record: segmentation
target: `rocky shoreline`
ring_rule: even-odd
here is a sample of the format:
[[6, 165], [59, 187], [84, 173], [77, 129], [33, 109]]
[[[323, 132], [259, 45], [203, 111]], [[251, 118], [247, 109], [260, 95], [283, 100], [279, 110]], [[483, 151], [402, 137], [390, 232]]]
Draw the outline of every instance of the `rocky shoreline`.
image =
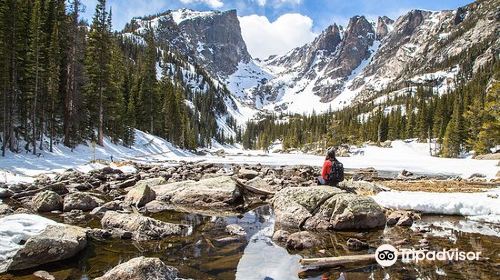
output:
[[[315, 231], [364, 231], [392, 226], [411, 227], [413, 220], [419, 218], [417, 214], [404, 211], [390, 211], [379, 206], [369, 195], [388, 190], [383, 185], [373, 181], [376, 176], [376, 170], [366, 169], [349, 174], [351, 178], [337, 187], [317, 186], [314, 180], [320, 169], [306, 166], [273, 167], [257, 165], [220, 165], [208, 163], [181, 163], [175, 166], [161, 166], [126, 163], [133, 166], [130, 172], [124, 172], [118, 168], [107, 167], [87, 173], [69, 170], [51, 179], [45, 176], [38, 177], [33, 184], [21, 184], [0, 187], [0, 198], [5, 201], [0, 206], [0, 224], [15, 217], [28, 218], [39, 213], [59, 216], [64, 223], [49, 223], [40, 231], [16, 241], [18, 246], [6, 259], [0, 259], [0, 272], [26, 269], [73, 257], [84, 249], [89, 239], [130, 239], [136, 242], [161, 239], [171, 236], [187, 236], [192, 230], [189, 225], [165, 222], [149, 217], [149, 213], [158, 213], [173, 209], [181, 212], [200, 213], [209, 213], [214, 216], [241, 214], [259, 205], [267, 204], [272, 207], [276, 221], [274, 240], [293, 250], [300, 250], [310, 248], [318, 244]], [[99, 279], [122, 279], [124, 267], [129, 267], [135, 272], [134, 279], [151, 279], [159, 271], [165, 271], [163, 279], [177, 279], [176, 269], [166, 265], [158, 259], [138, 258], [122, 264], [104, 275]], [[237, 240], [246, 234], [239, 225], [228, 225], [227, 232], [230, 236], [220, 242]], [[100, 221], [100, 227], [84, 228], [74, 225], [90, 217]], [[354, 238], [347, 241], [347, 246], [354, 249], [368, 248], [369, 244]], [[401, 174], [413, 180], [409, 174]]]

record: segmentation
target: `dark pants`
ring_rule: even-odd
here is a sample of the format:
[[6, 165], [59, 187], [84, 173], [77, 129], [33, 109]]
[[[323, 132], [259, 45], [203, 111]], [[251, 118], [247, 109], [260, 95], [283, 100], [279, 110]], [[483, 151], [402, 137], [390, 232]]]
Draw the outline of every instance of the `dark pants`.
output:
[[333, 183], [332, 181], [332, 183], [328, 182], [321, 176], [319, 176], [318, 178], [317, 176], [317, 181], [318, 185], [326, 185], [335, 186], [339, 185], [337, 183]]
[[321, 185], [328, 185], [325, 179], [321, 176], [320, 176], [318, 177], [317, 178], [318, 184]]

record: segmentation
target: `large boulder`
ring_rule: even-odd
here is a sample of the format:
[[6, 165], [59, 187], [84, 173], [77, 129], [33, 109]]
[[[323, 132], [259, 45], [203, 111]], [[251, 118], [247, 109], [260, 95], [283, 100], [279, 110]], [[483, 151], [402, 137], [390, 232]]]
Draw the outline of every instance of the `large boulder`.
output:
[[120, 232], [132, 232], [132, 239], [140, 241], [145, 240], [150, 240], [161, 239], [171, 235], [180, 235], [186, 232], [189, 227], [185, 225], [175, 224], [163, 222], [155, 219], [138, 214], [126, 214], [113, 211], [107, 211], [101, 220], [101, 224], [104, 229], [108, 229]]
[[[0, 244], [0, 251], [2, 254], [0, 257], [0, 273], [12, 270], [20, 270], [35, 267], [44, 264], [59, 261], [73, 257], [85, 247], [87, 243], [87, 237], [85, 229], [79, 227], [61, 224], [39, 216], [24, 214], [16, 214], [0, 219], [0, 236], [7, 236]], [[4, 235], [3, 230], [7, 230], [9, 235]]]
[[243, 204], [243, 195], [239, 190], [234, 180], [228, 176], [221, 176], [213, 178], [205, 179], [197, 181], [191, 181], [191, 180], [156, 186], [151, 187], [156, 192], [157, 200], [165, 201], [170, 203], [187, 207], [207, 209], [232, 209], [236, 206]]
[[371, 198], [357, 195], [345, 192], [337, 188], [326, 186], [315, 186], [313, 187], [304, 187], [286, 188], [276, 193], [272, 203], [276, 217], [276, 223], [283, 228], [304, 228], [310, 230], [318, 229], [333, 230], [353, 230], [379, 228], [384, 226], [386, 221], [385, 215], [382, 208]]
[[359, 230], [385, 227], [386, 219], [383, 209], [370, 197], [361, 196], [349, 193], [340, 193], [334, 195], [323, 203], [315, 214], [304, 223], [304, 228], [309, 229], [345, 230]]
[[55, 192], [54, 191], [46, 190], [35, 195], [32, 199], [31, 203], [34, 210], [38, 212], [48, 212], [58, 210], [62, 210], [63, 206], [63, 200], [61, 196]]
[[125, 198], [125, 203], [131, 204], [136, 206], [137, 207], [141, 207], [145, 205], [156, 198], [156, 193], [146, 184], [142, 184], [140, 185], [135, 187], [128, 192]]
[[276, 193], [273, 199], [272, 204], [276, 218], [276, 224], [277, 224], [285, 228], [299, 228], [305, 220], [311, 217], [314, 210], [321, 202], [327, 199], [336, 193], [342, 193], [340, 189], [327, 186], [316, 186], [312, 187], [291, 187], [285, 188]]
[[97, 199], [93, 196], [87, 193], [80, 192], [77, 192], [66, 195], [64, 199], [64, 205], [63, 207], [65, 212], [71, 211], [72, 210], [76, 210], [89, 211], [95, 208], [100, 205], [99, 204], [98, 199]]
[[118, 265], [102, 276], [94, 279], [97, 280], [120, 280], [124, 279], [137, 280], [148, 280], [152, 279], [159, 280], [173, 280], [177, 279], [178, 270], [175, 268], [167, 265], [158, 258], [137, 257]]

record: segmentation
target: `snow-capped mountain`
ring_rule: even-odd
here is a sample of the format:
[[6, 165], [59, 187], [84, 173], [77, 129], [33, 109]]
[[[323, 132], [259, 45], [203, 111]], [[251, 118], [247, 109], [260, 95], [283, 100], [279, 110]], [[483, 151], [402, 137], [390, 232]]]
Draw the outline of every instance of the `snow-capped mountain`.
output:
[[199, 12], [186, 9], [166, 12], [155, 16], [134, 19], [123, 31], [128, 36], [142, 36], [150, 27], [158, 41], [169, 46], [172, 51], [181, 54], [190, 62], [204, 68], [217, 83], [226, 85], [231, 94], [226, 99], [229, 113], [237, 115], [237, 119], [244, 120], [251, 117], [258, 111], [284, 111], [301, 113], [320, 112], [337, 109], [377, 97], [383, 91], [401, 92], [408, 84], [433, 83], [440, 94], [453, 87], [456, 74], [464, 67], [457, 58], [461, 56], [473, 55], [474, 70], [498, 54], [499, 38], [497, 33], [500, 15], [499, 6], [495, 0], [481, 0], [455, 10], [435, 12], [431, 11], [413, 10], [395, 20], [383, 16], [372, 22], [363, 16], [352, 17], [346, 28], [334, 23], [325, 29], [314, 41], [280, 56], [274, 56], [262, 61], [252, 59], [243, 40], [236, 11]]

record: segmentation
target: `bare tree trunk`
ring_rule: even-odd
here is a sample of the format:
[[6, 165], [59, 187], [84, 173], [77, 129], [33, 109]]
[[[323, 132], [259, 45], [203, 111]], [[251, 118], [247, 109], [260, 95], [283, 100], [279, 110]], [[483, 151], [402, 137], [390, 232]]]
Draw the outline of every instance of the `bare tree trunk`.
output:
[[[33, 154], [36, 155], [36, 114], [38, 93], [38, 89], [39, 69], [39, 50], [37, 45], [35, 64], [36, 69], [35, 72], [35, 84], [34, 97], [32, 109], [32, 137]], [[38, 37], [38, 33], [37, 36]], [[38, 42], [38, 38], [37, 39]]]
[[103, 88], [101, 85], [99, 95], [99, 115], [98, 134], [98, 144], [101, 146], [103, 146], [103, 123], [104, 119], [103, 104]]

